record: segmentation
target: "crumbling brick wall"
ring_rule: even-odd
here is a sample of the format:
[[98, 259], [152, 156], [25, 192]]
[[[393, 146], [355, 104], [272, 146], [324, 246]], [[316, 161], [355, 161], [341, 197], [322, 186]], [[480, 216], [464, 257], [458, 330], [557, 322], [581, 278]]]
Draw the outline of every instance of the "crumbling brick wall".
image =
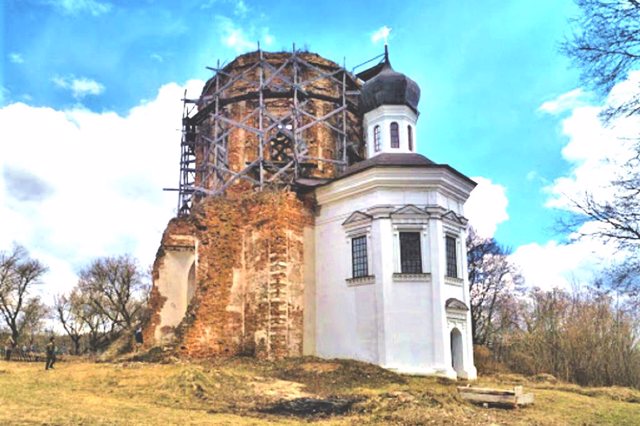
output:
[[[208, 198], [196, 206], [190, 216], [171, 220], [163, 239], [163, 244], [170, 244], [173, 236], [192, 232], [198, 241], [197, 248], [196, 292], [176, 333], [179, 353], [191, 357], [202, 357], [246, 354], [264, 358], [277, 358], [302, 354], [303, 319], [304, 227], [313, 225], [312, 208], [304, 204], [292, 191], [269, 191], [257, 192], [235, 191], [224, 197]], [[153, 341], [154, 327], [159, 327], [157, 315], [152, 317], [144, 336]], [[151, 297], [151, 309], [157, 309], [165, 302], [157, 291]], [[156, 275], [162, 258], [162, 247], [153, 270]]]

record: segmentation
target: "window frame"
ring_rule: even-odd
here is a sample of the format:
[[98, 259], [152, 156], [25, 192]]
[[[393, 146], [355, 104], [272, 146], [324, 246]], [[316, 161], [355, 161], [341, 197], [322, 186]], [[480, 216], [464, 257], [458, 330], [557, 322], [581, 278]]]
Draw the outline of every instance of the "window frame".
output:
[[[363, 234], [351, 237], [351, 268], [352, 266], [351, 278], [363, 278], [369, 276], [369, 252], [367, 235]], [[355, 245], [357, 241], [359, 245]]]
[[[431, 282], [431, 249], [429, 241], [429, 220], [426, 214], [410, 212], [398, 213], [392, 214], [393, 252], [394, 263], [393, 282]], [[406, 273], [401, 272], [401, 259], [400, 232], [416, 232], [420, 234], [421, 273]]]
[[[421, 232], [417, 230], [402, 230], [398, 232], [399, 250], [400, 272], [402, 274], [423, 274], [424, 272], [422, 254], [422, 241]], [[405, 256], [409, 258], [409, 255], [416, 255], [415, 251], [418, 255], [411, 259], [405, 259]], [[409, 247], [409, 244], [417, 244], [415, 247]], [[407, 238], [409, 236], [413, 237], [413, 241]], [[403, 240], [403, 235], [405, 236], [404, 241]]]
[[380, 152], [382, 148], [381, 140], [381, 136], [380, 125], [375, 125], [373, 129], [373, 144], [374, 152]]
[[[449, 234], [445, 234], [445, 277], [459, 279], [461, 274], [460, 273], [460, 259], [458, 247], [459, 245], [459, 238]], [[453, 270], [454, 275], [450, 275]], [[451, 260], [453, 260], [453, 265], [451, 264]]]
[[394, 121], [395, 122], [391, 122], [389, 127], [390, 133], [390, 148], [395, 149], [399, 149], [400, 147], [400, 134], [398, 122]]

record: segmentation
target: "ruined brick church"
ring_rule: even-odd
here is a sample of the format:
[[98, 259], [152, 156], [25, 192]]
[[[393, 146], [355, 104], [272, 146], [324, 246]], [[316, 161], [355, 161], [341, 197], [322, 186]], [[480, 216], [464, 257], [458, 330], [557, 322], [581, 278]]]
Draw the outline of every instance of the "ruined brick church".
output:
[[253, 52], [239, 56], [224, 67], [218, 66], [197, 100], [185, 101], [181, 147], [178, 215], [166, 227], [154, 264], [150, 319], [143, 330], [148, 345], [172, 345], [183, 356], [196, 358], [241, 355], [269, 358], [308, 355], [362, 360], [401, 372], [473, 379], [477, 376], [473, 360], [465, 243], [467, 224], [462, 207], [476, 183], [447, 164], [437, 164], [417, 152], [429, 152], [417, 143], [419, 88], [414, 81], [393, 69], [386, 51], [378, 64], [357, 74], [319, 55], [295, 50], [282, 53]]

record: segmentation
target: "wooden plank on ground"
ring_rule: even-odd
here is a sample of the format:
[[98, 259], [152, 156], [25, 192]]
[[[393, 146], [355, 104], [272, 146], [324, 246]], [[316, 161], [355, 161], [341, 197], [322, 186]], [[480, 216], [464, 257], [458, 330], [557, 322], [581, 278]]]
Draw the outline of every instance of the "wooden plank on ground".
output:
[[462, 398], [472, 403], [479, 404], [483, 404], [506, 405], [515, 407], [533, 404], [534, 400], [534, 397], [532, 393], [527, 393], [525, 394], [522, 386], [517, 386], [512, 390], [496, 389], [490, 388], [468, 387], [458, 387], [458, 390]]

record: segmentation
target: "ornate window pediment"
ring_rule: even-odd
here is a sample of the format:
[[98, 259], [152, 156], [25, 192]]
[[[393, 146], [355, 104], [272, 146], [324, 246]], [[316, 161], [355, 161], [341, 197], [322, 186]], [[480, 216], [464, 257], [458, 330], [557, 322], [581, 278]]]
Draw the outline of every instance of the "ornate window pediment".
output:
[[469, 309], [467, 305], [462, 301], [458, 299], [454, 298], [449, 298], [445, 303], [445, 307], [446, 309], [462, 311], [468, 311]]
[[458, 225], [462, 226], [466, 226], [468, 221], [465, 217], [462, 216], [457, 214], [454, 211], [450, 210], [449, 211], [445, 213], [442, 217], [443, 219], [448, 220]]
[[399, 220], [408, 219], [416, 219], [425, 221], [429, 218], [429, 214], [425, 210], [421, 209], [414, 205], [409, 204], [400, 208], [396, 210], [390, 214], [391, 219], [395, 221]]
[[350, 227], [348, 228], [354, 227], [363, 226], [371, 222], [373, 218], [372, 216], [366, 213], [359, 211], [354, 211], [342, 224], [343, 227]]

